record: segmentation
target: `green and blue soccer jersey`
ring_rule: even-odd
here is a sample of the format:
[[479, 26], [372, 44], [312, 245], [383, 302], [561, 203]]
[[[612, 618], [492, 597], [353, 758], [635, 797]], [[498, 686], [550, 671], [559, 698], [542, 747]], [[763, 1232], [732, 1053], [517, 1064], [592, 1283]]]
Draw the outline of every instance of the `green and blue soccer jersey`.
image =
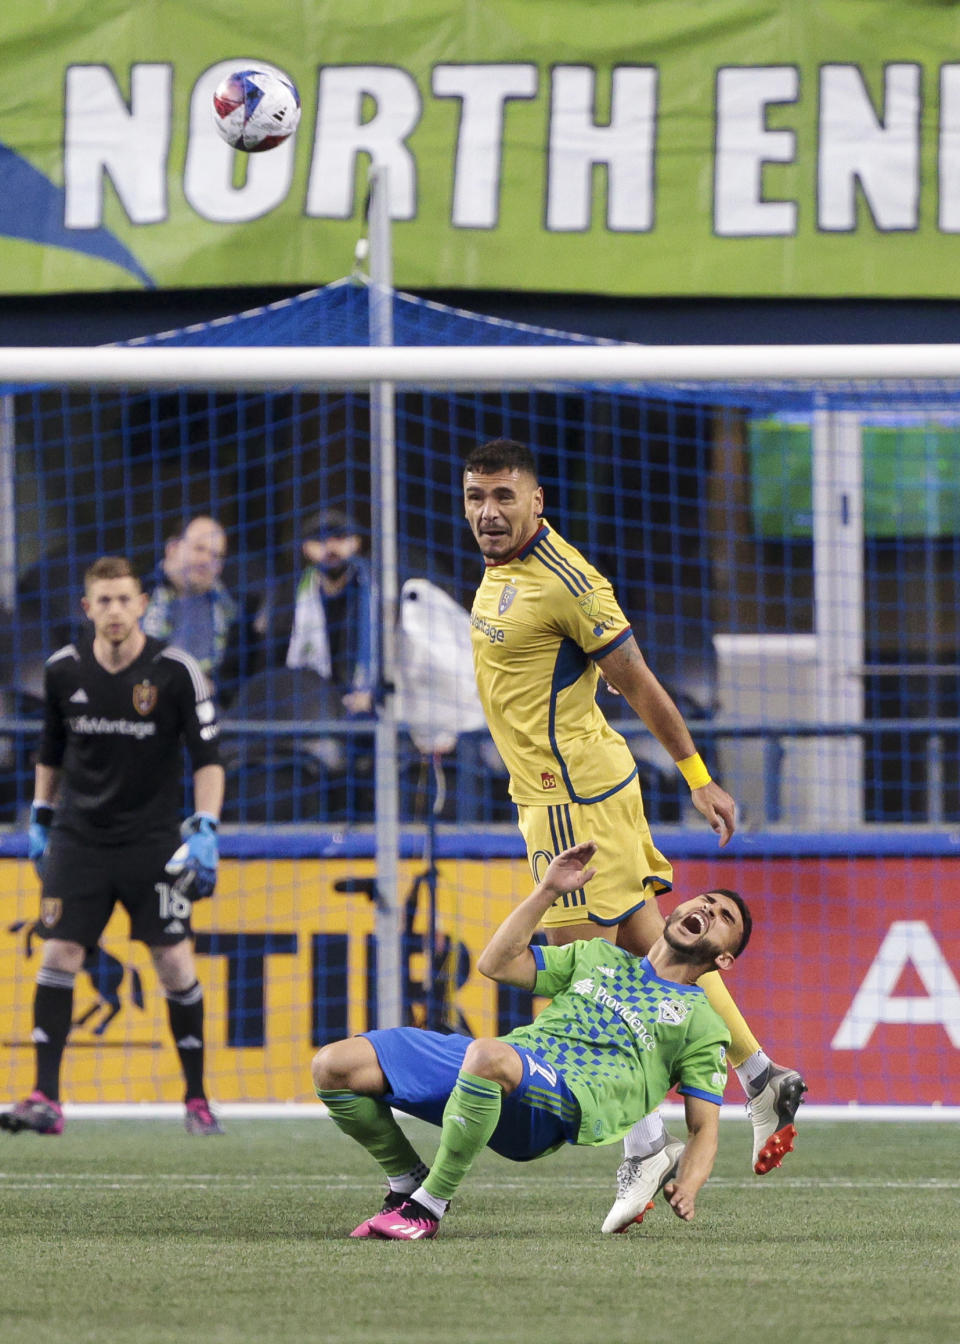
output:
[[660, 979], [646, 958], [640, 959], [600, 938], [556, 947], [531, 947], [537, 966], [535, 993], [552, 999], [532, 1024], [515, 1029], [502, 1039], [533, 1050], [559, 1070], [581, 1107], [581, 1121], [577, 1144], [594, 1145], [614, 1142], [662, 1101], [670, 1089], [720, 1105], [726, 1082], [726, 1048], [730, 1039], [727, 1028], [699, 987]]

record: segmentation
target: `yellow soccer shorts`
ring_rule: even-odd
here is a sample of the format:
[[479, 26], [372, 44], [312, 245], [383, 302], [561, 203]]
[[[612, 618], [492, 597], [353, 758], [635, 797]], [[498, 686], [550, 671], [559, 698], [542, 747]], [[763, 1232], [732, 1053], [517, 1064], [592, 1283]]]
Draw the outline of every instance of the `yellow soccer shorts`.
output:
[[542, 920], [545, 926], [558, 926], [591, 921], [603, 926], [616, 926], [653, 896], [672, 888], [672, 866], [654, 846], [644, 812], [639, 784], [635, 778], [621, 790], [596, 804], [559, 803], [551, 806], [520, 805], [518, 822], [535, 882], [541, 880], [549, 863], [557, 854], [575, 844], [593, 840], [598, 849], [592, 862], [598, 871], [586, 887], [557, 898]]

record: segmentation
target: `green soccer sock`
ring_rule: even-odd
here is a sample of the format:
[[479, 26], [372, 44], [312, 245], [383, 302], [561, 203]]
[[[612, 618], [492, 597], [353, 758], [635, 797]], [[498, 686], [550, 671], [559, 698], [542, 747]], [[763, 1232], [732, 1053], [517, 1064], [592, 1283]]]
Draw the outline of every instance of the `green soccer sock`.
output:
[[440, 1145], [423, 1187], [430, 1194], [438, 1198], [448, 1200], [452, 1197], [477, 1155], [488, 1142], [500, 1118], [503, 1092], [499, 1084], [462, 1070], [444, 1108]]
[[355, 1093], [347, 1090], [317, 1090], [317, 1096], [326, 1106], [332, 1119], [339, 1129], [366, 1149], [380, 1165], [388, 1177], [399, 1177], [412, 1171], [420, 1162], [420, 1158], [398, 1125], [389, 1107], [380, 1099]]

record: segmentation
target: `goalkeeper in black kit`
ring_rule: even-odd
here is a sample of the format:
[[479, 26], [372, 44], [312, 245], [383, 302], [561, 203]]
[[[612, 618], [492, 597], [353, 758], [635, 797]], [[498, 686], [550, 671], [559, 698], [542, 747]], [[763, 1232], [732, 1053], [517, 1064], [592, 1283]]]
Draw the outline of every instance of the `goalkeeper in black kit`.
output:
[[[192, 901], [213, 893], [218, 865], [217, 827], [224, 791], [215, 709], [199, 666], [189, 654], [144, 635], [139, 623], [148, 600], [128, 559], [104, 556], [86, 570], [82, 606], [93, 627], [93, 639], [59, 649], [46, 662], [44, 728], [36, 766], [35, 799], [31, 813], [29, 851], [43, 882], [38, 932], [45, 942], [34, 998], [35, 1090], [0, 1116], [0, 1129], [59, 1135], [64, 1125], [60, 1096], [61, 1062], [71, 1025], [74, 981], [88, 950], [97, 944], [118, 900], [129, 914], [131, 937], [147, 945], [167, 1001], [169, 1020], [185, 1079], [186, 1129], [193, 1135], [213, 1135], [223, 1132], [204, 1095], [204, 997], [196, 975], [190, 922]], [[192, 762], [195, 814], [180, 828], [184, 745]]]

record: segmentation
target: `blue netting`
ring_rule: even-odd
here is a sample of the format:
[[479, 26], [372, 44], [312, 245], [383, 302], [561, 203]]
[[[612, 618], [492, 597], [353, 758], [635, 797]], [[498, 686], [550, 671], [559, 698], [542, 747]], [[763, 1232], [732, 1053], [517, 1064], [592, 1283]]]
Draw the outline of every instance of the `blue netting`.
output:
[[[459, 463], [474, 443], [503, 434], [537, 445], [550, 519], [609, 575], [659, 673], [691, 698], [693, 717], [708, 720], [718, 699], [716, 635], [809, 637], [816, 628], [810, 414], [796, 403], [843, 397], [838, 389], [792, 389], [778, 400], [771, 385], [749, 389], [711, 386], [645, 389], [585, 385], [546, 389], [472, 393], [402, 392], [397, 399], [400, 579], [427, 573], [464, 608], [470, 606], [477, 570], [476, 550], [461, 521]], [[76, 588], [85, 563], [103, 552], [124, 552], [152, 583], [168, 537], [199, 511], [221, 517], [232, 539], [226, 576], [244, 611], [239, 648], [221, 683], [226, 699], [241, 699], [251, 675], [283, 664], [278, 638], [263, 635], [278, 608], [290, 611], [303, 520], [323, 504], [349, 508], [368, 547], [377, 526], [370, 513], [369, 408], [366, 393], [83, 392], [33, 388], [16, 396], [18, 610], [0, 650], [0, 680], [9, 714], [38, 693], [43, 655], [81, 628]], [[939, 413], [937, 398], [924, 409], [874, 414], [864, 440], [865, 581], [868, 598], [864, 691], [867, 716], [892, 723], [913, 716], [948, 726], [957, 708], [950, 676], [922, 673], [896, 678], [897, 665], [950, 666], [951, 628], [942, 613], [957, 611], [960, 441], [955, 414]], [[237, 756], [244, 783], [230, 805], [241, 823], [352, 821], [372, 815], [369, 743], [351, 746], [318, 788], [316, 763], [295, 755], [275, 769], [249, 741]], [[366, 283], [346, 279], [322, 290], [135, 344], [362, 345], [368, 343], [371, 293]], [[875, 741], [864, 780], [866, 819], [921, 821], [932, 812], [929, 778], [953, 751], [954, 733], [892, 730]], [[393, 299], [395, 341], [406, 345], [591, 343], [581, 336], [488, 318], [401, 294]], [[450, 793], [449, 815], [463, 822], [510, 819], [503, 778], [477, 768], [469, 737], [452, 772], [466, 787]], [[29, 793], [28, 749], [20, 735], [10, 738], [7, 812], [23, 809]], [[680, 803], [674, 778], [651, 771], [650, 807], [660, 821], [677, 821]], [[771, 772], [772, 748], [752, 808], [765, 821], [790, 815], [769, 779], [783, 779], [785, 766]], [[262, 700], [241, 721], [290, 713], [275, 686], [258, 686]], [[422, 810], [426, 788], [413, 754], [408, 773], [409, 814]], [[932, 813], [951, 820], [958, 811], [949, 771]], [[777, 741], [764, 724], [753, 755]], [[737, 402], [734, 411], [717, 412], [724, 397]]]
[[[672, 402], [741, 408], [756, 414], [808, 414], [818, 410], [851, 409], [882, 412], [892, 407], [907, 409], [922, 406], [926, 414], [956, 412], [960, 399], [960, 380], [898, 379], [861, 379], [811, 380], [772, 379], [727, 381], [682, 379], [617, 385], [621, 391]], [[248, 346], [364, 346], [370, 344], [370, 289], [360, 280], [344, 279], [324, 288], [218, 320], [131, 341], [129, 345]], [[393, 295], [394, 344], [401, 346], [530, 346], [615, 345], [619, 342], [494, 318], [400, 293]]]
[[[365, 346], [370, 344], [370, 289], [362, 282], [345, 279], [320, 289], [218, 320], [131, 341], [128, 345], [245, 346]], [[611, 344], [576, 334], [497, 319], [421, 299], [398, 292], [393, 297], [394, 344], [402, 346], [453, 346]]]
[[[698, 816], [673, 762], [624, 704], [601, 688], [598, 698], [634, 754], [654, 835], [689, 892], [717, 883], [744, 890], [768, 916], [750, 954], [745, 1008], [756, 1030], [789, 975], [817, 963], [837, 1002], [817, 989], [790, 1017], [767, 1023], [777, 1057], [815, 1064], [820, 1097], [942, 1101], [952, 1048], [938, 1025], [903, 1026], [901, 998], [912, 994], [925, 1013], [943, 977], [929, 938], [956, 949], [955, 884], [960, 768], [960, 446], [951, 387], [729, 385], [401, 391], [396, 398], [397, 504], [401, 582], [428, 580], [449, 618], [427, 632], [448, 673], [481, 570], [475, 544], [463, 520], [461, 458], [478, 441], [506, 434], [536, 447], [549, 521], [611, 579], [647, 659], [678, 702], [703, 756], [740, 802], [740, 832], [722, 853]], [[201, 940], [229, 1055], [215, 1066], [220, 1096], [294, 1096], [305, 1047], [374, 1023], [378, 951], [370, 930], [374, 806], [373, 718], [346, 713], [341, 689], [316, 670], [287, 668], [293, 610], [312, 514], [330, 505], [351, 512], [369, 558], [381, 524], [371, 503], [371, 410], [367, 392], [96, 391], [30, 387], [13, 396], [8, 434], [15, 466], [16, 608], [0, 624], [0, 822], [20, 830], [2, 852], [22, 854], [44, 656], [85, 629], [79, 602], [84, 566], [100, 553], [128, 553], [153, 591], [167, 544], [191, 517], [212, 512], [225, 526], [230, 548], [222, 578], [238, 608], [229, 655], [211, 669], [223, 715], [228, 781], [224, 853], [232, 856]], [[439, 797], [430, 751], [403, 729], [399, 749], [405, 1018], [492, 1033], [510, 1020], [502, 1002], [484, 1018], [474, 959], [497, 921], [528, 888], [503, 766], [484, 727], [469, 726], [428, 669], [421, 698], [453, 720], [455, 744], [442, 754], [445, 796]], [[152, 337], [154, 344], [366, 345], [370, 295], [363, 284], [347, 283], [195, 329]], [[567, 344], [584, 338], [492, 320], [400, 295], [394, 301], [395, 341], [418, 346]], [[855, 506], [850, 484], [815, 490], [810, 409], [888, 404], [833, 465], [862, 468], [864, 526], [845, 547], [822, 537]], [[848, 1008], [889, 925], [894, 965], [917, 966], [927, 990], [890, 985], [889, 1014], [861, 1059], [822, 1045], [859, 1029]], [[7, 929], [26, 957], [36, 884], [25, 863], [18, 868], [22, 911]], [[90, 1092], [145, 1088], [128, 1051], [119, 1081], [99, 1068]], [[423, 858], [424, 821], [439, 806], [435, 867]], [[10, 1039], [29, 1040], [26, 996]], [[429, 940], [431, 887], [440, 903], [436, 938]]]

